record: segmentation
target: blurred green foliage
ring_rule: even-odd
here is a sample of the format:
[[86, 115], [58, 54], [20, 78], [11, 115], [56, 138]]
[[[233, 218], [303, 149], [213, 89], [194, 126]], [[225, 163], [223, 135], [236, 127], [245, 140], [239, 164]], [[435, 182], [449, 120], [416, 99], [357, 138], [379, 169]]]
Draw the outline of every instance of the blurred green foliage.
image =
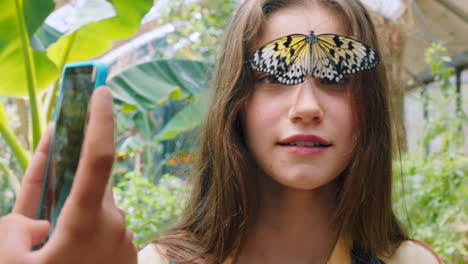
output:
[[207, 95], [214, 66], [205, 62], [183, 59], [155, 59], [149, 62], [134, 65], [115, 75], [107, 83], [113, 90], [117, 122], [117, 141], [118, 155], [115, 173], [114, 182], [118, 182], [120, 177], [128, 171], [140, 173], [156, 185], [162, 175], [166, 173], [172, 173], [184, 179], [186, 173], [176, 173], [176, 169], [187, 166], [190, 162], [190, 154], [197, 145], [197, 129], [204, 116], [207, 106]]
[[426, 49], [425, 54], [425, 61], [429, 66], [435, 81], [440, 89], [440, 96], [430, 96], [429, 93], [424, 93], [423, 99], [428, 107], [431, 113], [427, 118], [424, 130], [425, 134], [423, 140], [423, 145], [427, 150], [430, 142], [439, 137], [442, 142], [440, 152], [451, 152], [458, 155], [463, 155], [463, 148], [464, 136], [461, 129], [462, 124], [468, 122], [467, 114], [463, 112], [462, 107], [453, 110], [447, 106], [452, 106], [456, 105], [457, 101], [461, 100], [461, 94], [457, 93], [455, 88], [450, 79], [454, 74], [455, 69], [447, 64], [451, 62], [450, 57], [443, 55], [446, 50], [442, 45], [433, 43], [430, 48]]
[[468, 158], [461, 156], [456, 156], [446, 152], [425, 156], [420, 153], [407, 153], [402, 158], [402, 167], [403, 177], [396, 181], [396, 190], [403, 184], [404, 188], [396, 195], [395, 206], [399, 211], [401, 218], [409, 229], [412, 237], [429, 243], [440, 256], [448, 263], [463, 263], [462, 256], [467, 256], [466, 236], [468, 219], [468, 187], [467, 182]]
[[158, 20], [161, 24], [168, 23], [172, 23], [175, 28], [174, 32], [168, 36], [167, 40], [168, 52], [157, 53], [161, 56], [180, 57], [197, 60], [202, 60], [211, 63], [215, 63], [221, 47], [223, 36], [231, 15], [240, 1], [238, 0], [182, 0], [174, 1], [170, 0], [161, 11], [161, 15]]
[[179, 178], [166, 173], [160, 180], [158, 185], [155, 185], [139, 174], [134, 172], [128, 172], [120, 183], [112, 189], [116, 198], [117, 206], [126, 212], [126, 224], [135, 234], [134, 242], [139, 250], [152, 240], [159, 237], [161, 231], [175, 221], [182, 211], [186, 203], [189, 190], [189, 185]]
[[468, 222], [468, 158], [463, 155], [464, 134], [460, 128], [461, 124], [466, 124], [466, 115], [461, 111], [448, 111], [447, 106], [454, 105], [457, 100], [458, 94], [449, 79], [455, 70], [447, 65], [450, 59], [442, 55], [445, 50], [440, 44], [434, 44], [425, 51], [426, 60], [441, 91], [441, 96], [430, 96], [427, 92], [424, 97], [431, 113], [427, 118], [422, 136], [416, 144], [415, 150], [402, 155], [401, 160], [395, 161], [395, 207], [406, 226], [410, 228], [410, 233], [412, 237], [429, 243], [446, 263], [465, 263], [464, 257], [468, 256], [467, 242]]
[[9, 174], [9, 172], [5, 170], [10, 170], [6, 167], [2, 165], [0, 160], [0, 193], [0, 217], [8, 213], [12, 210], [13, 204], [16, 196], [8, 177], [5, 176]]

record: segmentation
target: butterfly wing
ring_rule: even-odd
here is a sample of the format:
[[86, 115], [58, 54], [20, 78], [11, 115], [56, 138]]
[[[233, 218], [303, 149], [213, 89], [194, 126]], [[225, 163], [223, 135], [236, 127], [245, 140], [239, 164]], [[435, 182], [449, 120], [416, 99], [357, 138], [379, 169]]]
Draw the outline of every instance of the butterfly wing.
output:
[[380, 59], [375, 51], [366, 45], [352, 38], [333, 34], [323, 34], [317, 36], [317, 42], [314, 43], [313, 48], [313, 56], [314, 60], [312, 68], [313, 69], [312, 76], [322, 78], [326, 78], [332, 81], [340, 81], [343, 77], [344, 74], [349, 74], [374, 68], [380, 61]]
[[302, 34], [294, 34], [280, 38], [269, 43], [257, 50], [254, 54], [251, 60], [251, 66], [255, 71], [264, 72], [276, 76], [279, 82], [285, 84], [293, 84], [300, 83], [305, 77], [306, 72], [302, 67], [304, 60], [303, 56], [308, 53], [309, 47], [307, 40], [307, 36]]
[[323, 48], [322, 46], [318, 45], [318, 42], [314, 42], [312, 49], [312, 53], [313, 61], [310, 62], [311, 66], [308, 73], [314, 77], [321, 78], [328, 78], [326, 79], [331, 80], [338, 81], [340, 80], [345, 76], [339, 72], [338, 68], [328, 51]]
[[292, 85], [298, 84], [304, 82], [307, 74], [311, 71], [312, 63], [311, 65], [310, 46], [308, 42], [307, 44], [299, 50], [295, 56], [292, 64], [287, 72], [283, 75], [278, 77], [278, 81], [283, 84]]

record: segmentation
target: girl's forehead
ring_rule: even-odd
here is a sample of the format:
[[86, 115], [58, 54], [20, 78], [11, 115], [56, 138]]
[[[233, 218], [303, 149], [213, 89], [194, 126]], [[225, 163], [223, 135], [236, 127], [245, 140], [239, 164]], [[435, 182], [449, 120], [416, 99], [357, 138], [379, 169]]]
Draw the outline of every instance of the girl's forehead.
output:
[[342, 35], [346, 35], [345, 28], [342, 18], [336, 12], [331, 9], [317, 5], [310, 5], [306, 6], [290, 6], [279, 9], [270, 14], [262, 26], [259, 36], [256, 41], [255, 50], [266, 44], [281, 37], [298, 33], [308, 35], [312, 29], [316, 35], [327, 33]]

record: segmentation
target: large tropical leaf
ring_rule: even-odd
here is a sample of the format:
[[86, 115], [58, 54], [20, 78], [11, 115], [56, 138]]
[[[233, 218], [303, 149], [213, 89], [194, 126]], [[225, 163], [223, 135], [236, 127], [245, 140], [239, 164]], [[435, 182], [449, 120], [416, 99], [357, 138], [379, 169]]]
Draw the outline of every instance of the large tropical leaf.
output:
[[95, 16], [89, 15], [90, 11], [95, 14], [103, 13], [107, 16], [110, 12], [114, 12], [113, 7], [109, 5], [96, 4], [99, 2], [94, 0], [89, 5], [85, 5], [80, 13], [88, 15], [82, 17], [73, 28], [75, 30], [69, 34], [62, 37], [48, 48], [48, 56], [58, 65], [62, 65], [69, 62], [89, 59], [101, 54], [111, 48], [113, 41], [130, 37], [139, 28], [141, 20], [153, 5], [153, 0], [116, 0], [108, 1], [113, 3], [117, 12], [116, 16], [96, 22], [91, 22]]
[[181, 97], [189, 97], [198, 95], [207, 92], [210, 80], [213, 70], [213, 66], [203, 62], [180, 59], [170, 59], [168, 60], [156, 60], [131, 67], [112, 77], [107, 83], [113, 89], [114, 97], [120, 101], [137, 106], [140, 110], [147, 111], [163, 103], [179, 91], [183, 91]]
[[214, 68], [211, 64], [204, 62], [185, 59], [172, 59], [168, 60], [156, 60], [151, 65], [152, 71], [160, 80], [169, 84], [178, 86], [182, 91], [188, 95], [196, 95], [206, 93], [209, 87]]
[[5, 1], [10, 3], [15, 2], [19, 3], [19, 6], [22, 6], [24, 16], [23, 17], [26, 25], [28, 36], [31, 37], [43, 23], [47, 16], [53, 11], [55, 6], [54, 1], [50, 0], [43, 0], [39, 1], [35, 0], [9, 0]]
[[151, 71], [147, 71], [149, 67], [142, 67], [145, 65], [138, 65], [138, 66], [130, 68], [113, 77], [107, 81], [107, 85], [111, 87], [113, 91], [114, 98], [120, 101], [128, 104], [137, 106], [140, 111], [146, 111], [152, 109], [158, 105], [162, 104], [172, 94], [178, 91], [178, 87], [161, 81], [158, 77], [151, 74]]
[[33, 50], [30, 46], [30, 39], [37, 30], [43, 23], [45, 19], [52, 11], [54, 7], [54, 0], [0, 0], [0, 27], [3, 31], [0, 35], [0, 95], [11, 96], [23, 96], [28, 94], [28, 86], [40, 91], [46, 88], [57, 76], [58, 72], [53, 62], [41, 51]]
[[154, 138], [155, 141], [160, 141], [172, 139], [181, 133], [192, 130], [200, 124], [204, 116], [207, 109], [207, 95], [205, 95], [200, 98], [189, 105], [177, 113], [164, 127]]
[[45, 23], [36, 31], [36, 32], [31, 39], [31, 47], [36, 50], [45, 51], [46, 51], [47, 47], [56, 42], [58, 38], [60, 38], [63, 34], [63, 33], [50, 26]]
[[[139, 111], [136, 111], [139, 115], [144, 124], [148, 122], [149, 111], [162, 104], [169, 99], [189, 99], [189, 104], [166, 123], [159, 124], [163, 129], [155, 136], [149, 128], [149, 123], [143, 130], [145, 140], [154, 140], [156, 144], [164, 140], [168, 140], [173, 138], [182, 132], [189, 131], [199, 125], [206, 108], [206, 100], [210, 81], [213, 70], [213, 66], [207, 63], [180, 59], [170, 59], [168, 60], [156, 60], [138, 65], [132, 67], [118, 74], [108, 81], [108, 85], [113, 89], [113, 94], [117, 100], [126, 103], [119, 106], [123, 113], [128, 112], [133, 113], [136, 105]], [[155, 170], [150, 162], [146, 163], [144, 171], [150, 174], [150, 180], [157, 176], [160, 168], [166, 163], [163, 160]], [[145, 160], [152, 161], [154, 160], [153, 150], [148, 149], [149, 144], [146, 142]], [[164, 152], [169, 151], [164, 148]]]

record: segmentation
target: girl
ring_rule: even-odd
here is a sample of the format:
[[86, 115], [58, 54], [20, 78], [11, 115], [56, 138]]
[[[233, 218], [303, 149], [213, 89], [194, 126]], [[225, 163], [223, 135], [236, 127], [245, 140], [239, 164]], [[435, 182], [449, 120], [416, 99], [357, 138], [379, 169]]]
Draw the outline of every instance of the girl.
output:
[[[328, 33], [352, 37], [379, 51], [376, 33], [368, 13], [361, 3], [355, 0], [245, 0], [235, 13], [227, 32], [214, 81], [212, 100], [201, 139], [201, 146], [193, 176], [194, 187], [189, 206], [178, 223], [162, 238], [145, 248], [140, 254], [140, 263], [237, 263], [246, 264], [305, 263], [330, 264], [360, 263], [441, 263], [436, 254], [422, 243], [411, 240], [395, 216], [391, 205], [392, 145], [385, 66], [381, 64], [372, 70], [349, 75], [337, 82], [308, 75], [302, 83], [291, 85], [282, 84], [277, 76], [254, 71], [250, 62], [255, 52], [266, 44], [292, 34], [308, 34], [312, 29], [316, 35]], [[322, 147], [295, 147], [284, 144], [291, 143], [321, 143]]]
[[[193, 173], [193, 192], [188, 207], [178, 223], [162, 238], [147, 246], [138, 255], [138, 264], [197, 263], [238, 264], [315, 263], [319, 264], [396, 263], [441, 263], [436, 254], [421, 242], [411, 240], [396, 218], [391, 206], [391, 133], [385, 67], [381, 64], [372, 70], [346, 75], [342, 79], [318, 78], [308, 74], [302, 82], [286, 85], [275, 74], [253, 71], [252, 56], [266, 44], [292, 34], [334, 34], [351, 37], [379, 51], [375, 29], [364, 7], [356, 0], [245, 0], [236, 12], [228, 29], [213, 85], [212, 98], [202, 135], [200, 147]], [[2, 219], [0, 223], [0, 245], [0, 263], [137, 263], [134, 248], [130, 243], [132, 235], [123, 225], [123, 215], [115, 206], [106, 185], [110, 172], [114, 141], [107, 136], [113, 133], [112, 109], [105, 97], [107, 89], [102, 87], [93, 97], [90, 123], [85, 139], [83, 155], [71, 193], [52, 239], [40, 250], [31, 254], [30, 247], [46, 235], [48, 227], [45, 223], [29, 219], [37, 209], [26, 201], [37, 199], [41, 178], [36, 171], [43, 171], [46, 140], [39, 148], [24, 179], [22, 191], [15, 205], [14, 213]], [[274, 53], [273, 64], [287, 55]]]

